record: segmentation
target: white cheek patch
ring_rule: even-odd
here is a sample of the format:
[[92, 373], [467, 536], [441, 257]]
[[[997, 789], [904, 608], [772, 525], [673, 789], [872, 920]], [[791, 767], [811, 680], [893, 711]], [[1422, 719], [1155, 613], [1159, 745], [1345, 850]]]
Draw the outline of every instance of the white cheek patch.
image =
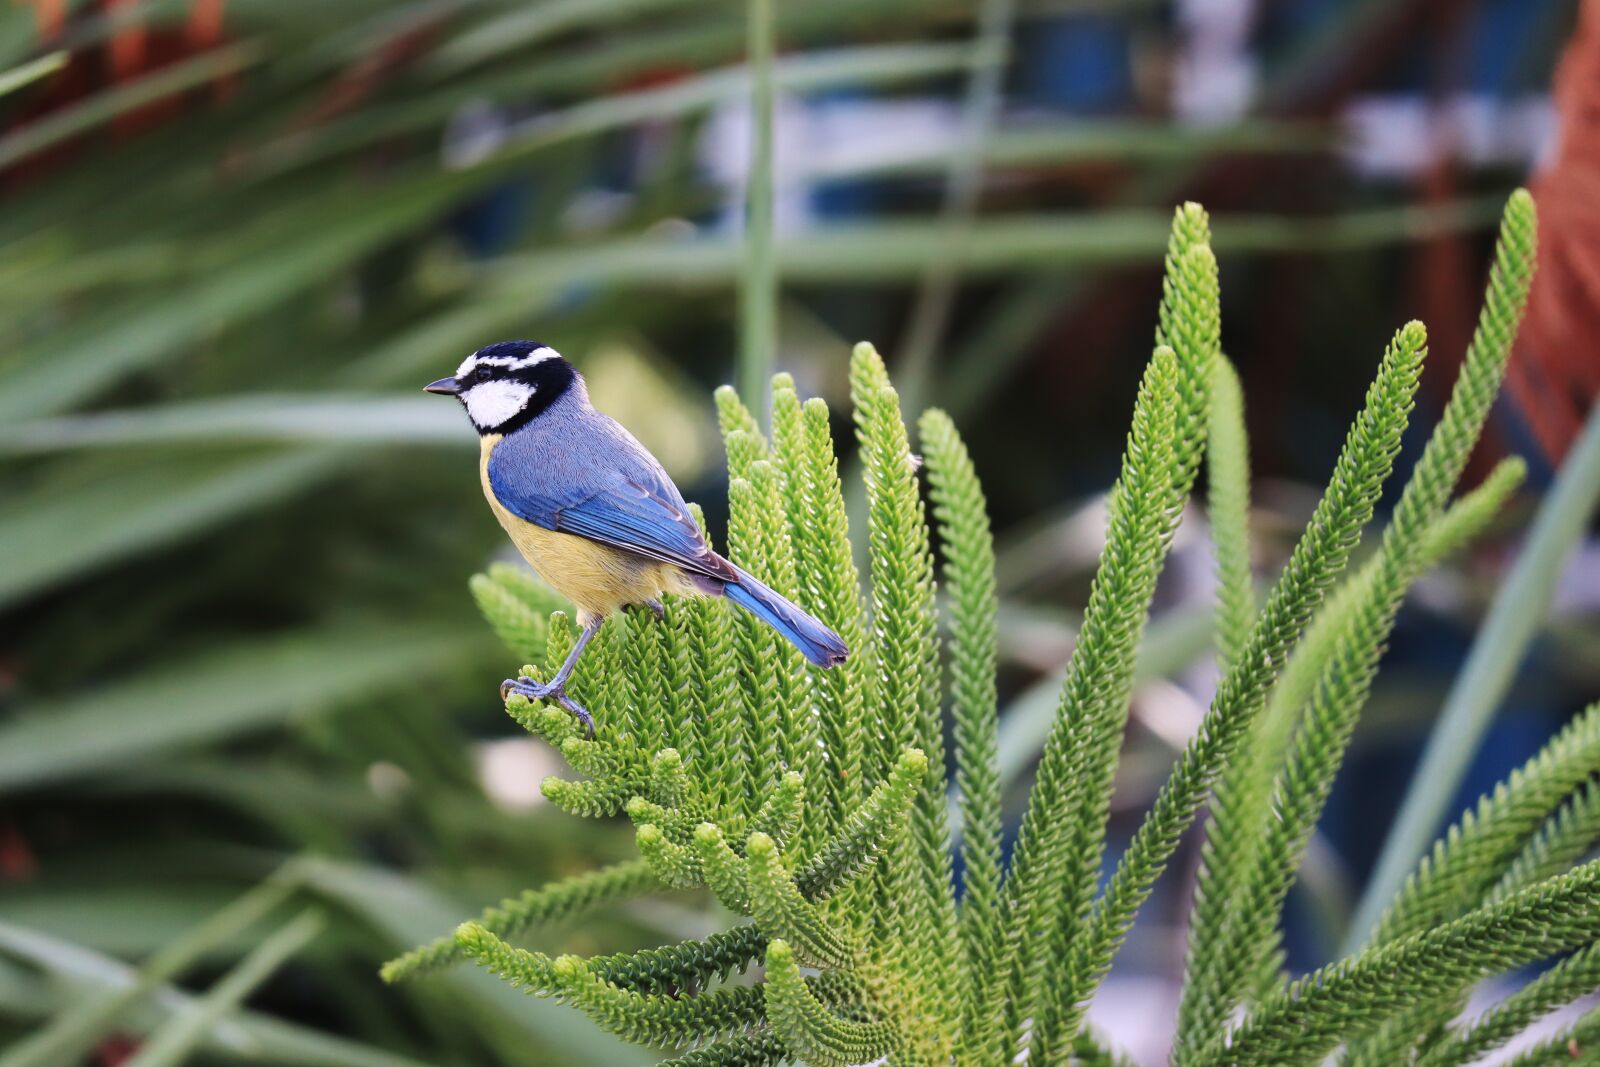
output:
[[523, 410], [536, 391], [532, 385], [517, 381], [497, 380], [474, 385], [463, 394], [462, 398], [472, 422], [480, 428], [489, 429], [501, 425]]

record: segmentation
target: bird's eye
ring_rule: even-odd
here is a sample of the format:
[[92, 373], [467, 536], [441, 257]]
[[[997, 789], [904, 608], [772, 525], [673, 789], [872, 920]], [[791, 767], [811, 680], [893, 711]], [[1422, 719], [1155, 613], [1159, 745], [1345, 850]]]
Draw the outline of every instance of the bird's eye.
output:
[[479, 382], [487, 382], [492, 376], [492, 370], [486, 366], [479, 366], [474, 372], [474, 379]]

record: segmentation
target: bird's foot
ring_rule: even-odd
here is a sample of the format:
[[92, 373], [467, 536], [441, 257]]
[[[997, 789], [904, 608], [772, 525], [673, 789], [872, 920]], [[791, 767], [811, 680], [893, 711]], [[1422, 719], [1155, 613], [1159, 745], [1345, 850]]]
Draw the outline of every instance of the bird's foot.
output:
[[589, 712], [566, 693], [563, 685], [558, 683], [541, 684], [525, 676], [503, 681], [500, 688], [502, 702], [515, 693], [532, 700], [548, 700], [556, 702], [574, 716], [585, 727], [587, 739], [593, 740], [595, 732], [593, 720]]

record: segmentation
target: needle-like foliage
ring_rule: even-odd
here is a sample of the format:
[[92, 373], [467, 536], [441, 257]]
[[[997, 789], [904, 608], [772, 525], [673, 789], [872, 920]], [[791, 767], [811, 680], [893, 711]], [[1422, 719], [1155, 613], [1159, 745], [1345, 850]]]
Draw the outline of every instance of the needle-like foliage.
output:
[[[1514, 334], [1501, 319], [1514, 319], [1526, 296], [1529, 274], [1523, 258], [1509, 255], [1496, 263], [1483, 320], [1470, 346], [1452, 396], [1403, 493], [1374, 560], [1353, 585], [1352, 595], [1325, 614], [1337, 628], [1330, 641], [1306, 642], [1296, 656], [1313, 661], [1318, 681], [1271, 787], [1271, 811], [1254, 804], [1252, 823], [1225, 823], [1218, 829], [1234, 841], [1258, 841], [1246, 860], [1209, 885], [1210, 868], [1201, 875], [1201, 900], [1226, 902], [1227, 915], [1219, 929], [1216, 921], [1196, 926], [1178, 1038], [1180, 1063], [1200, 1035], [1214, 1034], [1248, 992], [1251, 979], [1260, 974], [1275, 946], [1276, 918], [1330, 790], [1405, 592], [1430, 562], [1430, 535], [1438, 525], [1503, 378]], [[1525, 197], [1518, 196], [1509, 209], [1502, 243], [1514, 248], [1525, 231]], [[1491, 485], [1501, 494], [1520, 479], [1520, 468], [1512, 466]]]
[[[535, 995], [561, 998], [613, 1034], [675, 1053], [672, 1067], [841, 1066], [883, 1061], [897, 1067], [1121, 1064], [1084, 1025], [1084, 1011], [1143, 902], [1198, 812], [1210, 802], [1174, 1056], [1185, 1067], [1320, 1063], [1339, 1046], [1348, 1065], [1460, 1064], [1502, 1045], [1549, 1012], [1600, 987], [1600, 865], [1576, 866], [1600, 838], [1600, 704], [1583, 714], [1452, 828], [1399, 894], [1366, 949], [1289, 985], [1280, 978], [1279, 917], [1409, 587], [1492, 520], [1524, 474], [1511, 459], [1458, 501], [1450, 499], [1498, 389], [1531, 269], [1533, 203], [1519, 192], [1508, 208], [1484, 315], [1450, 400], [1370, 557], [1342, 577], [1394, 465], [1427, 350], [1420, 323], [1396, 331], [1308, 526], [1258, 611], [1250, 567], [1248, 454], [1239, 381], [1220, 353], [1217, 270], [1203, 210], [1188, 204], [1175, 215], [1154, 351], [1136, 395], [1121, 473], [1109, 494], [1107, 539], [1014, 847], [1006, 860], [997, 725], [997, 603], [993, 543], [977, 469], [950, 417], [934, 410], [919, 419], [920, 464], [882, 358], [867, 344], [855, 349], [849, 372], [866, 505], [867, 583], [856, 572], [827, 406], [774, 379], [770, 438], [731, 389], [716, 395], [730, 473], [729, 555], [838, 630], [852, 650], [845, 666], [816, 671], [768, 630], [722, 601], [668, 598], [663, 620], [635, 611], [608, 622], [571, 682], [599, 725], [589, 740], [562, 709], [509, 699], [509, 716], [557, 749], [580, 777], [547, 779], [544, 795], [569, 813], [631, 820], [640, 857], [523, 894], [384, 968], [391, 981], [468, 958]], [[1202, 461], [1206, 460], [1218, 573], [1217, 654], [1222, 676], [1210, 708], [1104, 888], [1100, 886], [1110, 802], [1139, 650], [1158, 578]], [[552, 956], [508, 943], [514, 934], [667, 889], [704, 892], [742, 920], [706, 938], [600, 957]], [[528, 673], [548, 677], [575, 639], [571, 622], [525, 574], [500, 566], [473, 581], [474, 597]], [[1467, 990], [1483, 977], [1566, 953], [1552, 969], [1477, 1019], [1455, 1023]], [[1591, 1015], [1564, 1037], [1584, 1043], [1600, 1031]], [[1554, 1043], [1526, 1053], [1527, 1062], [1557, 1062]]]

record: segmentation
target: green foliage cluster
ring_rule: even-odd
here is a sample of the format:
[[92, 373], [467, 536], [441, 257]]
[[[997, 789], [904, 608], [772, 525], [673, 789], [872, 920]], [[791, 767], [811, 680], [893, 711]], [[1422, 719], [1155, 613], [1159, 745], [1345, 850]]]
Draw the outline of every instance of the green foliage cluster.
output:
[[[1452, 503], [1452, 496], [1499, 386], [1532, 272], [1533, 201], [1519, 191], [1508, 204], [1482, 319], [1451, 397], [1372, 554], [1344, 576], [1396, 459], [1426, 355], [1426, 331], [1415, 321], [1395, 332], [1310, 523], [1258, 612], [1248, 562], [1248, 453], [1238, 381], [1220, 351], [1217, 268], [1204, 211], [1190, 203], [1174, 217], [1155, 347], [1138, 392], [1120, 475], [1110, 495], [1106, 543], [1014, 850], [1004, 863], [997, 749], [995, 557], [981, 485], [952, 419], [935, 409], [917, 423], [945, 596], [936, 597], [934, 544], [907, 429], [879, 354], [862, 344], [851, 361], [852, 396], [867, 494], [868, 596], [861, 595], [825, 403], [800, 399], [787, 375], [774, 379], [770, 439], [730, 389], [717, 396], [729, 461], [732, 557], [837, 628], [854, 650], [843, 668], [817, 672], [756, 622], [719, 601], [669, 600], [664, 624], [633, 613], [606, 626], [572, 683], [600, 725], [591, 741], [562, 710], [511, 698], [509, 715], [557, 748], [583, 779], [548, 778], [543, 793], [569, 813], [632, 819], [640, 857], [525, 894], [386, 966], [391, 981], [467, 957], [533, 994], [561, 998], [628, 1041], [682, 1051], [672, 1064], [971, 1065], [1115, 1062], [1084, 1025], [1084, 1012], [1150, 890], [1202, 808], [1210, 805], [1173, 1060], [1184, 1065], [1319, 1063], [1341, 1045], [1347, 1064], [1462, 1064], [1507, 1041], [1544, 1014], [1600, 987], [1600, 865], [1578, 863], [1600, 837], [1600, 704], [1589, 710], [1455, 826], [1417, 870], [1364, 950], [1292, 983], [1283, 974], [1277, 921], [1369, 690], [1400, 603], [1418, 576], [1477, 534], [1523, 477], [1514, 459]], [[1211, 707], [1104, 888], [1099, 887], [1112, 789], [1139, 649], [1159, 573], [1202, 461], [1207, 457], [1218, 569], [1217, 644], [1223, 674]], [[553, 958], [505, 940], [524, 928], [666, 888], [703, 888], [743, 921], [708, 937], [626, 954]], [[572, 627], [523, 577], [502, 569], [473, 583], [480, 606], [513, 649], [542, 648], [547, 673], [571, 645]], [[1571, 955], [1478, 1020], [1452, 1023], [1477, 980], [1569, 951]], [[946, 768], [951, 766], [960, 826], [961, 892], [954, 885]]]

